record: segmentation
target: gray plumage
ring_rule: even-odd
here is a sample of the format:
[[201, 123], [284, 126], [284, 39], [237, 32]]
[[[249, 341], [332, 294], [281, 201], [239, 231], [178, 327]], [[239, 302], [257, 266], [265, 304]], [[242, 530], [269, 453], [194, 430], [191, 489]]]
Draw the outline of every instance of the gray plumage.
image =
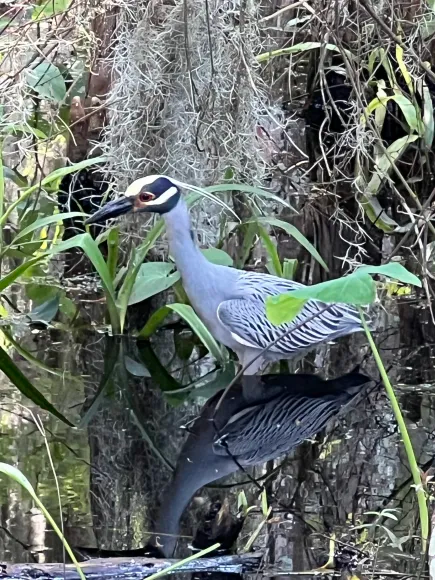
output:
[[[266, 298], [304, 287], [298, 283], [270, 275], [237, 270], [233, 268], [213, 264], [206, 259], [197, 246], [191, 227], [189, 212], [176, 184], [165, 176], [151, 176], [137, 180], [129, 187], [124, 197], [109, 203], [91, 217], [88, 223], [100, 221], [131, 211], [145, 212], [150, 211], [160, 213], [165, 220], [170, 252], [179, 270], [186, 293], [194, 309], [216, 339], [236, 352], [243, 367], [250, 364], [245, 374], [254, 374], [265, 362], [300, 355], [322, 343], [363, 330], [357, 310], [345, 304], [330, 305], [329, 309], [310, 321], [306, 322], [312, 315], [320, 312], [326, 305], [320, 301], [311, 300], [307, 302], [300, 313], [291, 323], [275, 326], [267, 319], [265, 306]], [[283, 333], [296, 327], [302, 322], [306, 323], [281, 339], [267, 352], [250, 365], [260, 352]]]
[[[237, 471], [239, 466], [248, 467], [266, 462], [289, 453], [305, 440], [313, 437], [335, 418], [354, 406], [357, 399], [363, 396], [370, 381], [366, 376], [355, 372], [327, 381], [312, 375], [271, 375], [244, 377], [243, 382], [232, 387], [216, 411], [223, 391], [210, 398], [201, 410], [201, 414], [189, 427], [189, 434], [181, 450], [172, 479], [163, 496], [158, 519], [155, 528], [159, 543], [167, 557], [171, 556], [175, 547], [180, 518], [195, 492], [205, 485]], [[247, 391], [251, 395], [246, 398]]]

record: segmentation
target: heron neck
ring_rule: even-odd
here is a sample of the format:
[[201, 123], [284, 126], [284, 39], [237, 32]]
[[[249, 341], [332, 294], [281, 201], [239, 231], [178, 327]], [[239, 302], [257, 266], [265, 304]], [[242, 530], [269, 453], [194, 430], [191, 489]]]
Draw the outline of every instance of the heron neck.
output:
[[194, 269], [207, 267], [210, 263], [204, 256], [200, 250], [195, 240], [195, 236], [191, 228], [191, 222], [189, 212], [184, 200], [180, 199], [176, 206], [170, 211], [163, 215], [166, 225], [167, 234], [169, 241], [169, 249], [180, 273], [182, 278], [195, 267]]

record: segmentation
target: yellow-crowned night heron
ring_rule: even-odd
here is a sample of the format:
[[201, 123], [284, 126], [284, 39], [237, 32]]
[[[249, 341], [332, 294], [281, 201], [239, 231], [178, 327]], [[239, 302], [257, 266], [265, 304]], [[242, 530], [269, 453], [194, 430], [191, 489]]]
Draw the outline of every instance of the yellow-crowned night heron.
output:
[[[166, 223], [171, 254], [180, 273], [185, 290], [194, 309], [216, 339], [236, 352], [243, 367], [249, 365], [245, 374], [253, 374], [267, 361], [294, 357], [324, 342], [363, 330], [357, 310], [345, 304], [336, 304], [324, 311], [325, 303], [312, 300], [308, 301], [298, 316], [289, 324], [275, 326], [268, 320], [265, 310], [265, 301], [267, 297], [291, 291], [304, 286], [298, 283], [267, 274], [242, 271], [229, 267], [213, 264], [205, 258], [197, 246], [191, 225], [188, 209], [175, 182], [168, 177], [155, 175], [138, 179], [129, 186], [123, 196], [108, 203], [89, 218], [86, 223], [96, 223], [131, 212], [154, 212], [162, 215]], [[256, 358], [261, 351], [287, 330], [300, 326], [278, 341], [262, 357]]]
[[[176, 544], [180, 518], [195, 492], [205, 485], [237, 471], [239, 466], [250, 467], [287, 454], [305, 440], [311, 438], [324, 428], [331, 420], [354, 406], [356, 397], [362, 397], [367, 390], [364, 386], [370, 384], [369, 378], [357, 372], [353, 372], [335, 379], [326, 381], [314, 375], [264, 375], [260, 377], [245, 377], [243, 388], [241, 383], [234, 384], [216, 411], [216, 406], [222, 395], [222, 390], [207, 401], [194, 423], [188, 427], [189, 435], [181, 450], [171, 482], [163, 495], [159, 514], [155, 529], [157, 540], [167, 558], [171, 556]], [[246, 382], [250, 383], [248, 402], [244, 395]]]

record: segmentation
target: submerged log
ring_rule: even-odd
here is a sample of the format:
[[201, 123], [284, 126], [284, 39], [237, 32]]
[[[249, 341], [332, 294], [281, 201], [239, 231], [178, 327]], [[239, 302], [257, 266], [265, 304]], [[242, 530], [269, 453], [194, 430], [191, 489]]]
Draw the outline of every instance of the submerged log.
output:
[[[149, 558], [109, 558], [89, 560], [80, 564], [82, 570], [88, 579], [96, 580], [100, 578], [104, 580], [108, 579], [137, 580], [165, 570], [178, 562], [177, 560]], [[210, 558], [201, 558], [181, 565], [168, 573], [217, 572], [237, 574], [252, 572], [258, 569], [261, 553], [233, 556], [225, 556]], [[16, 564], [2, 563], [1, 578], [24, 580], [34, 579], [43, 580], [81, 580], [74, 565], [70, 564], [64, 565], [60, 563], [42, 564]]]

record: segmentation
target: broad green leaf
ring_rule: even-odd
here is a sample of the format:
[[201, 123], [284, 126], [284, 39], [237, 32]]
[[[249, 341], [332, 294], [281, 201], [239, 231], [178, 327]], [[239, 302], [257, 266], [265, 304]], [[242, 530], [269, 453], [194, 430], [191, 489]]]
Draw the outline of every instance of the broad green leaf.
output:
[[126, 355], [124, 357], [125, 370], [126, 368], [127, 372], [136, 377], [145, 377], [149, 378], [151, 376], [148, 370], [143, 363], [137, 361]]
[[129, 306], [147, 299], [167, 289], [180, 279], [179, 271], [171, 273], [174, 269], [174, 265], [169, 263], [157, 262], [148, 262], [141, 265], [137, 276], [134, 282], [133, 287], [128, 302]]
[[394, 102], [395, 101], [400, 108], [411, 131], [420, 132], [420, 127], [416, 109], [413, 103], [402, 93], [396, 90], [395, 93], [391, 98]]
[[266, 312], [268, 317], [272, 323], [277, 325], [292, 321], [302, 308], [305, 300], [314, 299], [327, 303], [344, 303], [361, 306], [371, 304], [376, 299], [376, 291], [374, 282], [369, 274], [364, 272], [356, 273], [356, 272], [348, 276], [334, 280], [299, 289], [291, 292], [268, 298], [266, 302]]
[[12, 124], [4, 127], [5, 132], [12, 135], [16, 135], [21, 133], [26, 134], [32, 135], [40, 139], [47, 139], [47, 135], [42, 131], [34, 127], [27, 125]]
[[138, 335], [138, 339], [142, 339], [146, 340], [152, 336], [163, 322], [166, 317], [170, 314], [171, 310], [167, 306], [163, 306], [153, 313], [147, 322]]
[[299, 244], [303, 246], [320, 265], [327, 271], [329, 271], [328, 267], [319, 253], [316, 249], [300, 231], [294, 226], [282, 220], [276, 218], [270, 217], [260, 217], [249, 221], [255, 221], [260, 224], [265, 224], [281, 228], [289, 235], [296, 239]]
[[61, 531], [37, 495], [31, 484], [24, 474], [20, 470], [13, 466], [5, 463], [0, 463], [0, 472], [3, 473], [12, 479], [24, 488], [29, 494], [40, 509], [45, 517], [49, 522], [65, 548], [73, 563], [81, 580], [86, 580], [85, 576], [78, 563], [69, 545]]
[[381, 96], [379, 95], [373, 99], [365, 109], [365, 114], [361, 115], [360, 122], [363, 126], [366, 121], [366, 115], [368, 116], [372, 113], [378, 111], [376, 110], [382, 111], [382, 117], [377, 119], [378, 128], [380, 120], [382, 120], [382, 124], [380, 128], [382, 128], [383, 120], [385, 117], [387, 103], [391, 100], [395, 101], [400, 108], [411, 131], [419, 132], [420, 126], [416, 109], [413, 103], [402, 93], [396, 90], [394, 95], [387, 96], [386, 94]]
[[399, 159], [409, 145], [414, 142], [419, 138], [418, 135], [409, 135], [398, 139], [391, 144], [386, 150], [386, 152], [380, 158], [375, 168], [375, 170], [367, 186], [366, 195], [376, 195], [384, 179], [386, 179], [392, 168], [392, 164]]
[[66, 95], [66, 87], [64, 79], [58, 67], [47, 61], [45, 61], [32, 68], [26, 70], [26, 80], [28, 85], [43, 98], [57, 102], [62, 102]]
[[[273, 58], [301, 52], [303, 52], [320, 48], [331, 51], [336, 52], [341, 52], [341, 49], [334, 44], [329, 43], [313, 42], [302, 42], [289, 47], [268, 52], [257, 55], [256, 59], [258, 63], [266, 62]], [[344, 50], [347, 56], [354, 60], [355, 60], [355, 56], [348, 50]]]
[[392, 262], [379, 266], [374, 266], [364, 265], [359, 267], [355, 272], [356, 276], [362, 273], [371, 275], [378, 274], [396, 280], [405, 284], [409, 284], [421, 287], [422, 284], [418, 277], [407, 270], [403, 265], [398, 262]]
[[176, 304], [168, 304], [167, 307], [175, 312], [186, 321], [213, 357], [221, 363], [225, 363], [228, 358], [228, 353], [225, 348], [218, 345], [214, 338], [197, 315], [191, 306], [184, 304], [174, 303]]
[[34, 20], [38, 20], [42, 18], [48, 18], [61, 13], [65, 12], [68, 8], [71, 0], [43, 0], [40, 4], [33, 9], [31, 18]]
[[46, 324], [50, 323], [56, 315], [59, 309], [60, 297], [58, 293], [57, 295], [52, 298], [40, 304], [34, 308], [26, 316], [32, 323], [42, 322]]
[[279, 296], [279, 298], [269, 298], [266, 302], [266, 315], [273, 324], [278, 325], [290, 322], [300, 313], [306, 302], [305, 299], [295, 297], [290, 294], [284, 294]]
[[430, 91], [426, 83], [420, 83], [421, 90], [419, 90], [423, 103], [423, 115], [422, 119], [424, 128], [424, 134], [423, 134], [425, 145], [429, 148], [431, 147], [433, 142], [434, 136], [434, 109]]
[[276, 246], [267, 232], [261, 225], [258, 225], [258, 232], [261, 239], [268, 254], [270, 262], [269, 263], [269, 270], [271, 274], [282, 278], [282, 269], [281, 264], [277, 250]]
[[367, 216], [374, 225], [386, 233], [390, 233], [396, 230], [399, 226], [399, 224], [387, 214], [376, 197], [372, 196], [362, 196], [361, 200], [361, 204]]
[[74, 426], [71, 422], [62, 415], [38, 390], [25, 376], [10, 357], [4, 349], [0, 347], [0, 370], [6, 375], [13, 385], [15, 385], [21, 393], [42, 409], [47, 411], [65, 423], [70, 426]]
[[34, 185], [26, 189], [17, 200], [10, 205], [0, 218], [0, 226], [4, 226], [10, 214], [34, 192], [47, 185], [51, 184], [56, 181], [60, 182], [64, 176], [86, 168], [93, 165], [105, 162], [108, 158], [102, 156], [91, 159], [88, 159], [75, 164], [57, 169], [44, 178], [43, 178], [41, 182]]
[[386, 95], [382, 96], [378, 94], [374, 99], [372, 99], [365, 109], [365, 113], [361, 115], [360, 120], [360, 124], [364, 126], [366, 122], [366, 117], [371, 115], [374, 112], [379, 109], [383, 111], [385, 116], [386, 110], [386, 106], [391, 97]]
[[219, 265], [226, 266], [230, 267], [233, 266], [233, 259], [225, 251], [215, 248], [209, 248], [201, 250], [201, 251], [207, 259], [214, 264]]
[[62, 222], [67, 219], [75, 217], [86, 217], [88, 214], [81, 212], [69, 212], [65, 213], [54, 214], [37, 220], [25, 228], [17, 234], [14, 238], [12, 245], [16, 245], [16, 242], [22, 238], [26, 237], [30, 233], [37, 229], [42, 228], [53, 223], [57, 223]]

